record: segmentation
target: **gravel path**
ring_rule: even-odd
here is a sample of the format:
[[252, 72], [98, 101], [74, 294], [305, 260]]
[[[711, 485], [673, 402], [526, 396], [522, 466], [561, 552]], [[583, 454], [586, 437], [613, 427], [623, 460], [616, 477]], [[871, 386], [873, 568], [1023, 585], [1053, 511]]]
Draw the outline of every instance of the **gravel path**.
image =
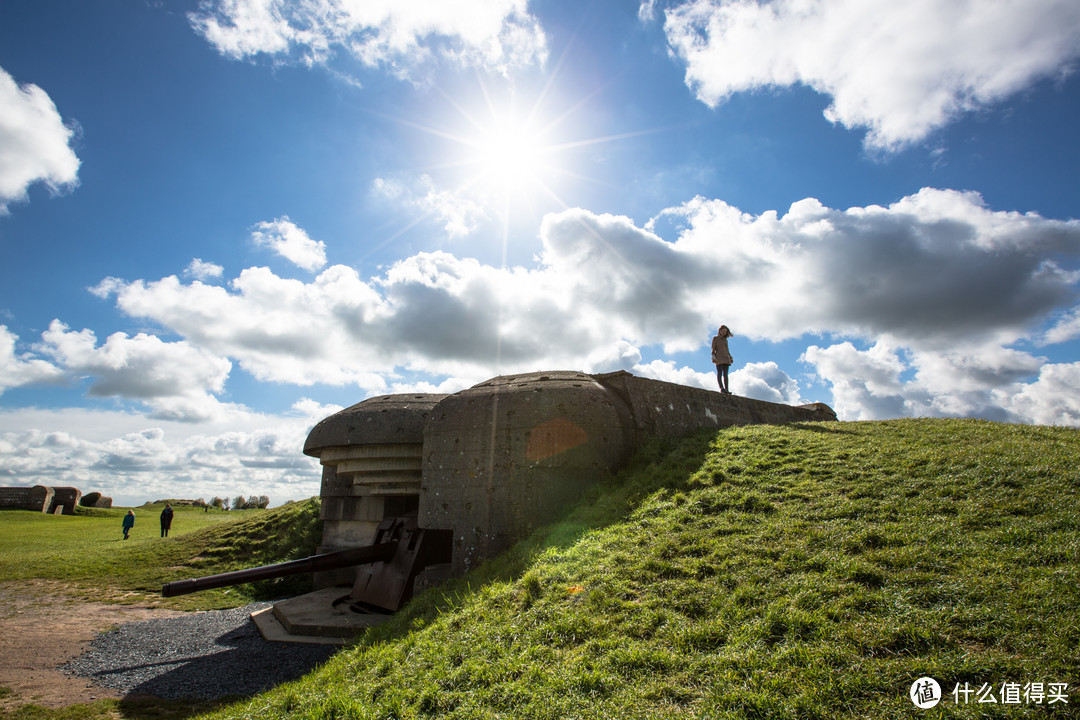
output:
[[208, 700], [232, 696], [250, 696], [304, 675], [340, 649], [334, 646], [268, 642], [263, 639], [249, 616], [251, 612], [267, 607], [272, 603], [256, 603], [229, 610], [194, 613], [174, 618], [128, 623], [98, 636], [87, 651], [59, 668], [69, 674], [87, 678], [123, 694], [146, 694], [167, 700], [187, 698]]

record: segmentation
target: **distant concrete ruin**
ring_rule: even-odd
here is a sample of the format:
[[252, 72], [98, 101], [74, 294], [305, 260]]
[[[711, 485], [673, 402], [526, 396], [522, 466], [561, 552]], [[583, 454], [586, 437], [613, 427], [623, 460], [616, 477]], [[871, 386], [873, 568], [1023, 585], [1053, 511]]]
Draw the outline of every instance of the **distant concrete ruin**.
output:
[[[678, 437], [703, 429], [745, 424], [774, 424], [836, 420], [836, 414], [823, 403], [794, 407], [634, 376], [626, 372], [592, 375], [580, 372], [558, 371], [497, 377], [455, 394], [406, 394], [372, 397], [318, 422], [307, 438], [304, 453], [319, 458], [323, 468], [321, 495], [323, 530], [321, 553], [369, 544], [384, 518], [415, 513], [419, 528], [446, 531], [452, 545], [449, 564], [427, 568], [416, 582], [434, 582], [442, 577], [460, 575], [524, 537], [536, 527], [556, 519], [591, 484], [623, 465], [642, 441], [654, 437]], [[356, 570], [352, 568], [317, 574], [317, 586], [354, 582]]]
[[95, 491], [83, 495], [79, 503], [83, 507], [108, 509], [112, 507], [112, 498]]
[[0, 487], [0, 509], [19, 509], [52, 514], [73, 515], [77, 506], [100, 508], [112, 508], [112, 498], [104, 496], [99, 492], [92, 492], [85, 495], [78, 488], [70, 487], [53, 487], [36, 485], [31, 487]]
[[82, 495], [81, 491], [73, 487], [51, 487], [39, 485], [29, 487], [0, 487], [0, 508], [17, 509], [22, 509], [51, 514], [73, 515]]

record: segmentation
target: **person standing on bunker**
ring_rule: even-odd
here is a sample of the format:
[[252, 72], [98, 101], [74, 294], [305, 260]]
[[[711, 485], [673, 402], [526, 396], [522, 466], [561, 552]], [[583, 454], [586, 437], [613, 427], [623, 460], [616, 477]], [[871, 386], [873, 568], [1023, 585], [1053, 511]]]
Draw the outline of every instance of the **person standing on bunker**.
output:
[[174, 512], [170, 504], [166, 503], [165, 507], [161, 513], [160, 517], [161, 533], [161, 537], [167, 537], [173, 517]]
[[135, 521], [135, 515], [133, 510], [129, 510], [123, 519], [122, 526], [124, 540], [128, 539], [130, 530], [132, 529]]
[[712, 362], [717, 368], [717, 377], [721, 393], [730, 394], [728, 383], [728, 373], [730, 365], [734, 363], [728, 347], [728, 338], [734, 335], [726, 325], [721, 325], [716, 336], [712, 340]]

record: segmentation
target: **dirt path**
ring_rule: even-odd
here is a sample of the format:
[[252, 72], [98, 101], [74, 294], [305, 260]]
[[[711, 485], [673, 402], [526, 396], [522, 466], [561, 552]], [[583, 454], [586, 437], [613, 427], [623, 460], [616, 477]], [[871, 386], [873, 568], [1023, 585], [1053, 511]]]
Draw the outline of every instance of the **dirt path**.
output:
[[0, 698], [0, 709], [7, 710], [29, 703], [50, 707], [59, 707], [106, 698], [118, 698], [119, 694], [80, 678], [67, 676], [56, 668], [83, 652], [98, 633], [128, 622], [171, 617], [183, 614], [177, 611], [144, 606], [107, 604], [77, 600], [62, 583], [36, 581], [29, 583], [0, 583], [0, 687], [10, 689], [12, 693]]

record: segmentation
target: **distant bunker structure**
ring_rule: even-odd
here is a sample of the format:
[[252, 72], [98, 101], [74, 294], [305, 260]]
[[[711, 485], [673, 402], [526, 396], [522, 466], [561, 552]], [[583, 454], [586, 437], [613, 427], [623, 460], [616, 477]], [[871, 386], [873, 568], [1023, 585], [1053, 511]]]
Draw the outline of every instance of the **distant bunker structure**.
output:
[[82, 495], [79, 489], [72, 487], [52, 487], [40, 485], [29, 487], [0, 487], [0, 508], [21, 509], [50, 514], [73, 515]]
[[[324, 465], [321, 490], [323, 530], [320, 554], [371, 544], [381, 523], [389, 517], [416, 515], [416, 525], [451, 545], [439, 554], [448, 561], [425, 567], [415, 578], [417, 591], [448, 576], [459, 576], [528, 535], [534, 528], [557, 519], [593, 483], [622, 466], [643, 440], [655, 437], [679, 437], [702, 429], [747, 424], [774, 424], [836, 420], [836, 414], [825, 404], [790, 406], [638, 377], [624, 371], [593, 375], [568, 370], [496, 377], [455, 394], [403, 394], [372, 397], [326, 418], [311, 430], [303, 450]], [[361, 569], [350, 567], [316, 573], [317, 587], [354, 583]]]

